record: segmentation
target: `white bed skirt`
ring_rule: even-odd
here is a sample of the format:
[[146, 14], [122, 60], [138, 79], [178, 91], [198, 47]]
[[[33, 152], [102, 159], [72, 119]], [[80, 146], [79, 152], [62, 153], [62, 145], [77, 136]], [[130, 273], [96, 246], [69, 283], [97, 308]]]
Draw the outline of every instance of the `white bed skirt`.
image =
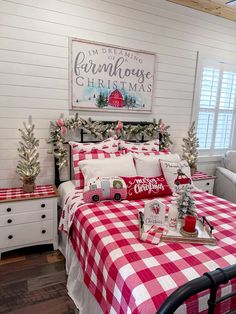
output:
[[60, 232], [59, 248], [62, 253], [66, 259], [66, 271], [68, 276], [67, 281], [67, 286], [68, 294], [71, 298], [79, 311], [79, 314], [101, 314], [103, 313], [100, 307], [97, 302], [84, 283], [83, 278], [83, 272], [77, 257], [70, 242], [71, 241], [67, 242], [67, 237], [64, 232]]

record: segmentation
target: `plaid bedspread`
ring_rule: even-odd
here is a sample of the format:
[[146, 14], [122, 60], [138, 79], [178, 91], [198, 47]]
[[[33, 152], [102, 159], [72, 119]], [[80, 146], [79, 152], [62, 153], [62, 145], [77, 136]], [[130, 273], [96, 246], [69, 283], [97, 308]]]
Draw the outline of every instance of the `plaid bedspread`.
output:
[[[218, 240], [217, 246], [210, 246], [197, 244], [177, 243], [161, 243], [155, 245], [139, 241], [138, 222], [138, 211], [144, 208], [144, 200], [115, 202], [111, 201], [106, 201], [95, 204], [84, 204], [79, 192], [68, 200], [64, 211], [64, 218], [60, 228], [68, 231], [71, 224], [71, 242], [83, 269], [85, 283], [100, 305], [104, 313], [141, 313], [150, 314], [154, 313], [168, 296], [178, 287], [190, 280], [202, 275], [219, 267], [223, 268], [236, 263], [236, 205], [201, 191], [195, 191], [194, 195], [199, 216], [205, 215], [215, 228], [214, 235]], [[180, 313], [206, 313], [206, 296], [204, 292], [192, 298], [180, 308]], [[218, 309], [218, 313], [225, 313], [231, 308], [236, 308], [236, 302], [235, 298], [231, 301], [224, 302]], [[236, 289], [236, 280], [219, 290], [220, 296]], [[171, 201], [171, 197], [160, 198], [167, 204]]]

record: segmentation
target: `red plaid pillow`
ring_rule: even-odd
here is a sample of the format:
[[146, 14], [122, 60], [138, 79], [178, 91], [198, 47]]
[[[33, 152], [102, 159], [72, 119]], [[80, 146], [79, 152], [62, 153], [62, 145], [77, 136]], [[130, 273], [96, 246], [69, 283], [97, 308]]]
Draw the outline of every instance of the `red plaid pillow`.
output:
[[163, 176], [153, 177], [148, 177], [148, 178], [140, 176], [132, 177], [122, 177], [124, 176], [120, 177], [124, 180], [127, 186], [127, 199], [130, 200], [145, 198], [150, 198], [163, 196], [168, 195], [172, 195], [172, 192], [165, 179]]
[[78, 150], [76, 149], [72, 149], [72, 153], [74, 172], [74, 176], [76, 187], [81, 188], [85, 187], [84, 186], [84, 177], [81, 170], [79, 166], [79, 162], [83, 160], [94, 159], [114, 158], [119, 156], [123, 155], [123, 151], [120, 151], [111, 153], [105, 152], [101, 150], [94, 150], [90, 152], [78, 152]]

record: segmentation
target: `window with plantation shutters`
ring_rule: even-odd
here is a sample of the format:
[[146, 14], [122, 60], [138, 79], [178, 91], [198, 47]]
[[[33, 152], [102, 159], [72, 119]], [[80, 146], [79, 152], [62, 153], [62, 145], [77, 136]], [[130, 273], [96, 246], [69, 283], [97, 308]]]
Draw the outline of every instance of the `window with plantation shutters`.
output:
[[235, 128], [236, 110], [236, 65], [230, 65], [223, 63], [210, 63], [204, 62], [201, 68], [200, 82], [198, 83], [198, 87], [196, 91], [198, 95], [197, 102], [198, 111], [196, 115], [197, 129], [197, 135], [199, 139], [199, 151], [207, 151], [213, 154], [217, 152], [223, 152], [226, 150], [233, 148]]

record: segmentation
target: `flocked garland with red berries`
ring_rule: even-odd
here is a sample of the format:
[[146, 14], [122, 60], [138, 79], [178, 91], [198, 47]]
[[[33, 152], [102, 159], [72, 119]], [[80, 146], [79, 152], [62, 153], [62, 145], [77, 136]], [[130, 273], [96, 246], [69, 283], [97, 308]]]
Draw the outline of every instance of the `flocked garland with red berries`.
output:
[[50, 123], [50, 137], [47, 142], [53, 144], [53, 153], [57, 160], [57, 164], [60, 169], [67, 164], [67, 150], [64, 144], [66, 141], [65, 137], [68, 131], [82, 128], [99, 140], [102, 140], [110, 136], [116, 136], [119, 138], [127, 140], [140, 140], [143, 135], [145, 139], [146, 138], [158, 138], [161, 133], [161, 137], [160, 148], [161, 150], [169, 148], [172, 143], [169, 132], [168, 131], [170, 127], [164, 124], [160, 118], [157, 124], [155, 118], [153, 122], [142, 124], [142, 123], [135, 125], [128, 123], [124, 124], [120, 121], [112, 123], [101, 121], [92, 121], [91, 118], [87, 119], [83, 119], [76, 114], [74, 117], [64, 118], [60, 118], [56, 121]]

